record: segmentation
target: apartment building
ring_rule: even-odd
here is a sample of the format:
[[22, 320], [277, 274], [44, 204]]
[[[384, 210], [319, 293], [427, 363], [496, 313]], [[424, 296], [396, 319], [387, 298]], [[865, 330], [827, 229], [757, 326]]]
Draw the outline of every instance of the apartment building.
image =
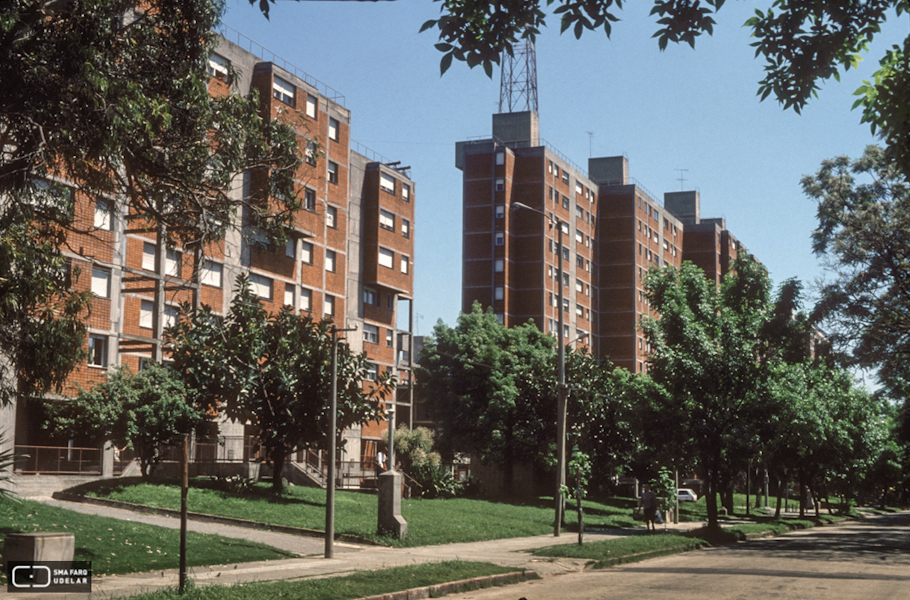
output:
[[[249, 227], [229, 232], [224, 240], [205, 248], [203, 255], [163, 247], [158, 235], [116, 211], [114, 203], [77, 201], [76, 228], [87, 232], [70, 234], [65, 249], [73, 272], [81, 271], [75, 287], [94, 292], [86, 346], [90, 359], [73, 372], [68, 390], [87, 388], [105, 378], [112, 367], [126, 365], [136, 372], [145, 361], [162, 359], [161, 331], [174, 320], [179, 304], [197, 299], [223, 314], [229, 309], [238, 275], [246, 275], [268, 311], [276, 312], [284, 306], [334, 320], [346, 332], [346, 341], [354, 351], [366, 351], [375, 378], [383, 371], [392, 371], [399, 380], [396, 403], [398, 422], [412, 422], [409, 358], [412, 318], [416, 187], [406, 167], [383, 158], [351, 141], [351, 115], [341, 95], [292, 65], [273, 58], [265, 60], [259, 46], [235, 33], [232, 41], [222, 37], [209, 63], [211, 95], [258, 92], [263, 116], [292, 124], [306, 149], [305, 160], [295, 177], [303, 203], [285, 247], [275, 248]], [[42, 402], [21, 401], [3, 414], [0, 428], [14, 433], [16, 451], [34, 457], [19, 467], [24, 472], [70, 472], [116, 474], [121, 467], [96, 449], [78, 450], [82, 459], [51, 463], [65, 445], [68, 458], [73, 458], [74, 440], [52, 439], [42, 429]], [[223, 421], [197, 441], [198, 459], [233, 462], [250, 460], [255, 453], [253, 426]], [[386, 422], [348, 429], [343, 459], [352, 473], [361, 467], [372, 473], [372, 461]], [[256, 173], [240, 173], [231, 194], [239, 198], [263, 193]], [[322, 458], [299, 455], [296, 460], [319, 464]], [[228, 78], [230, 64], [235, 80]]]
[[[726, 229], [723, 219], [701, 220], [698, 192], [690, 191], [667, 193], [662, 201], [629, 176], [629, 161], [623, 156], [590, 158], [584, 170], [540, 138], [538, 115], [533, 111], [493, 114], [492, 137], [456, 143], [456, 165], [463, 173], [463, 279], [462, 310], [469, 311], [475, 300], [492, 309], [507, 327], [533, 320], [541, 329], [576, 347], [587, 346], [596, 356], [609, 358], [614, 364], [638, 373], [646, 369], [647, 344], [639, 328], [640, 318], [654, 315], [644, 295], [644, 276], [651, 266], [680, 265], [687, 259], [704, 268], [707, 276], [719, 282], [740, 244]], [[562, 332], [558, 332], [559, 310], [563, 317]]]

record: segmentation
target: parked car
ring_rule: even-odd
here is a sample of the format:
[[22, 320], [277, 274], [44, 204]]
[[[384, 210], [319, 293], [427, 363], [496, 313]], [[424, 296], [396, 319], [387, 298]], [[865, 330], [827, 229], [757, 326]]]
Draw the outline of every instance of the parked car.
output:
[[680, 488], [678, 491], [678, 498], [679, 502], [696, 502], [698, 497], [693, 490], [684, 488]]

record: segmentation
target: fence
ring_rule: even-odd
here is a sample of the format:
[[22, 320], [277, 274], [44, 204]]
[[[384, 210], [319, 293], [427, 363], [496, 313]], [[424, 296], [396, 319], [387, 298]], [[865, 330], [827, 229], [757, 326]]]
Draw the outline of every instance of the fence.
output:
[[61, 447], [39, 446], [22, 446], [16, 445], [13, 453], [24, 458], [16, 462], [14, 469], [16, 473], [31, 474], [43, 473], [48, 474], [74, 474], [101, 475], [101, 450], [97, 448], [82, 448], [65, 446]]

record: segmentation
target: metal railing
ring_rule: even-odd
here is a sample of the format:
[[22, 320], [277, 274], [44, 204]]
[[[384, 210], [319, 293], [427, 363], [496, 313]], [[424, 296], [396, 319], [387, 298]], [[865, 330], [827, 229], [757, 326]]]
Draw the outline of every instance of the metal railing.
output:
[[15, 473], [32, 474], [73, 474], [100, 475], [102, 471], [101, 458], [101, 450], [97, 448], [91, 448], [44, 446], [24, 446], [16, 445], [13, 453], [24, 457], [16, 463], [14, 469]]
[[222, 23], [215, 31], [228, 41], [246, 50], [264, 61], [273, 63], [317, 89], [323, 96], [345, 108], [345, 96], [336, 90], [300, 69], [293, 64], [229, 26]]

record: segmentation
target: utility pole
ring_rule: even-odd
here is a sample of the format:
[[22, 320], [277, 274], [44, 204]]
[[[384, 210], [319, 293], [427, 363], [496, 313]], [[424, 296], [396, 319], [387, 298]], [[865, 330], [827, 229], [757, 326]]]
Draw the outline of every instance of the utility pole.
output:
[[328, 439], [328, 456], [326, 494], [325, 541], [325, 559], [333, 558], [334, 544], [334, 517], [336, 466], [335, 456], [336, 452], [337, 420], [337, 391], [338, 333], [356, 331], [356, 328], [340, 329], [334, 326], [331, 329], [332, 338], [331, 355], [331, 390]]

